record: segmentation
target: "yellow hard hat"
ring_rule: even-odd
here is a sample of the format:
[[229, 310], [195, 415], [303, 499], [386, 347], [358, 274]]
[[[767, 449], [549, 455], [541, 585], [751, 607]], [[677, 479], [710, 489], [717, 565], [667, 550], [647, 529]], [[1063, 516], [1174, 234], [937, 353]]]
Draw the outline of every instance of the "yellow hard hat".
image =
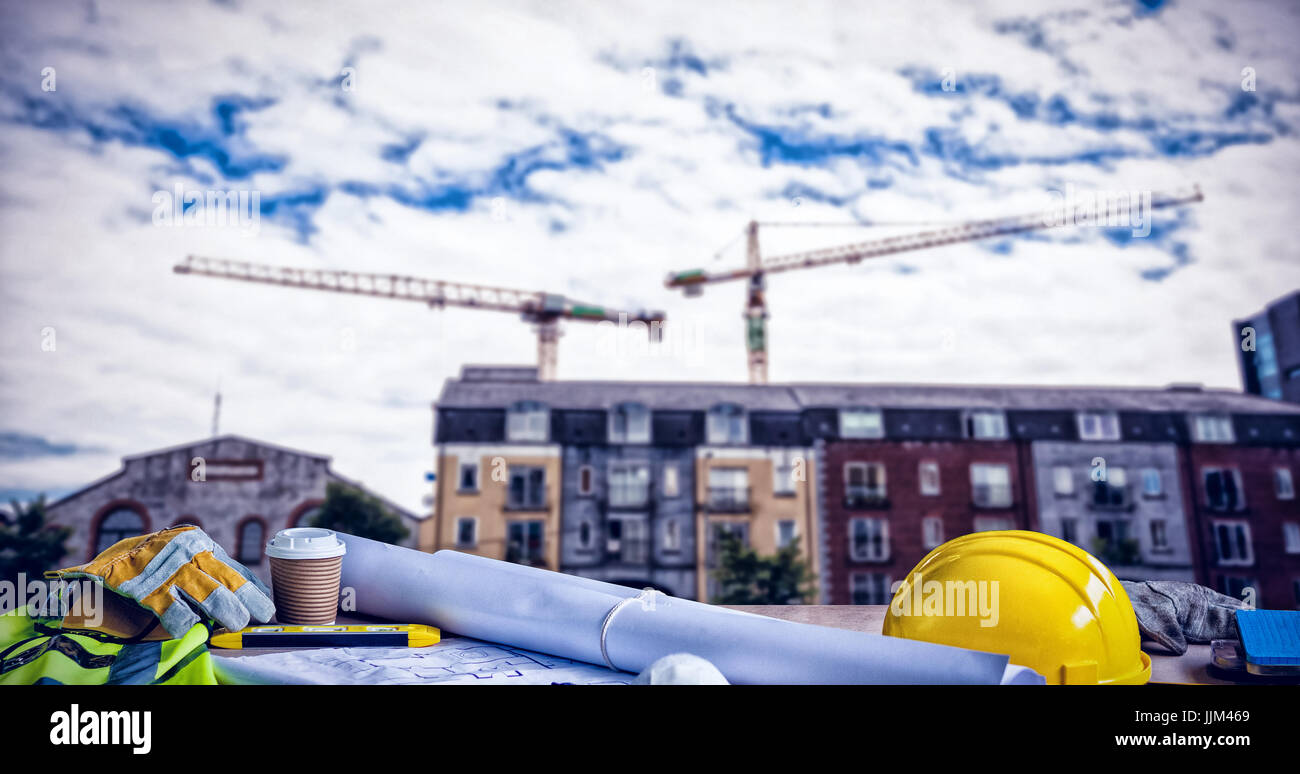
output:
[[1151, 660], [1140, 648], [1140, 632], [1130, 600], [1117, 578], [1102, 562], [1073, 544], [1039, 532], [1013, 530], [972, 533], [946, 542], [929, 553], [903, 581], [886, 613], [883, 633], [887, 635], [1009, 655], [1011, 663], [1032, 668], [1044, 676], [1048, 684], [1144, 684], [1150, 679]]

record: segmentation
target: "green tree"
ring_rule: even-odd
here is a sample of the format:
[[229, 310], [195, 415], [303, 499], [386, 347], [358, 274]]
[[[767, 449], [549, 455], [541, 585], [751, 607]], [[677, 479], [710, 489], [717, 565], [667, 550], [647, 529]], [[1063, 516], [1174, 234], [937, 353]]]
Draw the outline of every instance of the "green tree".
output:
[[0, 578], [15, 580], [20, 573], [25, 574], [28, 579], [40, 577], [45, 570], [52, 569], [66, 553], [64, 543], [72, 532], [70, 528], [46, 524], [46, 498], [42, 495], [24, 506], [16, 500], [11, 501], [12, 513], [0, 512]]
[[814, 576], [801, 556], [798, 538], [771, 556], [761, 556], [755, 551], [742, 543], [738, 536], [725, 532], [719, 535], [719, 567], [712, 573], [720, 588], [718, 595], [712, 600], [714, 604], [749, 605], [802, 604], [815, 598]]
[[398, 543], [409, 535], [409, 531], [398, 516], [389, 511], [382, 501], [358, 489], [339, 482], [329, 482], [327, 486], [325, 500], [316, 515], [309, 520], [309, 525], [333, 530], [392, 544]]

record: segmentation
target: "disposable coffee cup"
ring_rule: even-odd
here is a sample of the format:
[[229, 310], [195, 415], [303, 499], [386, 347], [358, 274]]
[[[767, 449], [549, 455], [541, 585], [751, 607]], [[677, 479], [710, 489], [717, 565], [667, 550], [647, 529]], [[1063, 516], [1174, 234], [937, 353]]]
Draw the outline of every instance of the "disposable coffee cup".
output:
[[270, 562], [273, 593], [277, 622], [290, 625], [331, 625], [335, 623], [339, 595], [342, 559], [347, 547], [333, 531], [320, 528], [303, 527], [282, 530], [265, 546]]

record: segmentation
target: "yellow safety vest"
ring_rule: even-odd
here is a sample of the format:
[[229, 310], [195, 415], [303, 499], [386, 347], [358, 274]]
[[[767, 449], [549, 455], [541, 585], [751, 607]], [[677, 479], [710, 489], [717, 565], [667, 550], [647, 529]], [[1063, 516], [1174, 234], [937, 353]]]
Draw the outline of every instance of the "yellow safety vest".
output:
[[62, 630], [59, 619], [32, 616], [25, 609], [0, 615], [0, 685], [7, 684], [217, 684], [207, 643], [210, 631], [207, 623], [196, 624], [182, 638], [157, 641], [139, 641], [124, 639], [86, 630]]

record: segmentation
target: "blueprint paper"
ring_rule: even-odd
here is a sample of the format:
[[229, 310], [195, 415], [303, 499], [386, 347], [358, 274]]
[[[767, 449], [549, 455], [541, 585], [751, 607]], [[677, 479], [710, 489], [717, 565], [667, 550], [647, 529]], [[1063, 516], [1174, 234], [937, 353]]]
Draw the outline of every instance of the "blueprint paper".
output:
[[[657, 594], [622, 605], [607, 629], [606, 644], [610, 662], [620, 670], [638, 673], [662, 656], [685, 651], [712, 662], [732, 684], [922, 684], [998, 684], [1010, 678], [1007, 656], [775, 619]], [[404, 622], [430, 624], [461, 635], [594, 664], [605, 664], [599, 637], [606, 618], [618, 602], [638, 595], [636, 589], [447, 550], [431, 554], [340, 533], [347, 547], [342, 570], [342, 586], [352, 588], [358, 612]]]
[[447, 637], [435, 645], [419, 648], [327, 648], [214, 659], [219, 681], [224, 684], [316, 684], [343, 685], [454, 684], [504, 685], [579, 684], [583, 685], [628, 684], [633, 679], [631, 675], [584, 663], [461, 637]]

